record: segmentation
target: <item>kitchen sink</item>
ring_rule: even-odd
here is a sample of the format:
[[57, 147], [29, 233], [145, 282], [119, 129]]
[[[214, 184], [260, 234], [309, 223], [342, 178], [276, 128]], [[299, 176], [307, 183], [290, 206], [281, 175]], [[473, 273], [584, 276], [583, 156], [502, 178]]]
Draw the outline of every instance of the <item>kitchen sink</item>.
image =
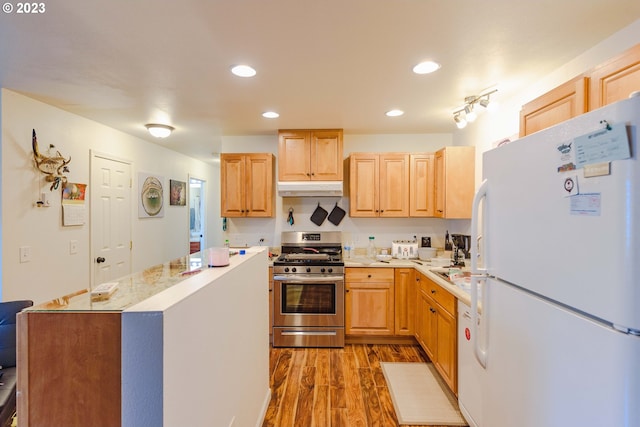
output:
[[[451, 283], [454, 284], [454, 283], [449, 277], [449, 271], [448, 269], [446, 270], [430, 270], [434, 273], [438, 275], [446, 280]], [[472, 276], [470, 275], [472, 274], [468, 271], [464, 271], [460, 273], [462, 273], [462, 277], [465, 278]]]

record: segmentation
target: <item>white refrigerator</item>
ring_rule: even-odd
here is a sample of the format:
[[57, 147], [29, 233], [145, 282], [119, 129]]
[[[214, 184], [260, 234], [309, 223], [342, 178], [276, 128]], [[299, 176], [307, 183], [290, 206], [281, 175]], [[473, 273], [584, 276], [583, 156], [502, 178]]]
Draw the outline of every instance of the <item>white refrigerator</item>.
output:
[[[640, 162], [639, 157], [640, 97], [634, 97], [593, 111], [556, 126], [486, 152], [483, 156], [483, 182], [475, 197], [472, 224], [472, 327], [471, 339], [475, 356], [471, 373], [459, 372], [459, 401], [473, 427], [640, 427]], [[475, 392], [468, 391], [472, 380]], [[478, 311], [482, 321], [478, 327]]]

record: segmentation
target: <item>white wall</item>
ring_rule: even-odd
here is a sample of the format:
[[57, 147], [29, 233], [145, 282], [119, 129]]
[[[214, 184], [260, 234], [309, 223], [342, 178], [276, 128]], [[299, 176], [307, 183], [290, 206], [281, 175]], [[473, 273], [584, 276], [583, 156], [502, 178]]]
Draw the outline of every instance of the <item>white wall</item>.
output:
[[500, 91], [491, 97], [500, 103], [499, 109], [492, 113], [486, 111], [479, 115], [477, 120], [462, 130], [455, 130], [453, 137], [454, 145], [475, 145], [477, 161], [476, 166], [476, 186], [481, 182], [481, 167], [482, 153], [494, 147], [495, 143], [506, 138], [517, 138], [519, 131], [519, 115], [522, 105], [538, 97], [556, 87], [634, 46], [640, 42], [640, 19], [602, 41], [563, 66], [546, 76], [542, 76], [534, 82], [525, 82], [521, 89], [509, 94], [511, 96], [504, 96]]
[[[318, 203], [330, 213], [336, 203], [346, 211], [349, 211], [349, 197], [291, 198], [276, 197], [275, 204], [276, 217], [272, 218], [257, 219], [229, 218], [226, 235], [232, 246], [258, 245], [261, 238], [265, 239], [264, 245], [276, 248], [280, 245], [281, 231], [343, 231], [343, 241], [354, 241], [357, 247], [365, 248], [370, 235], [375, 236], [377, 247], [390, 247], [392, 240], [426, 236], [432, 236], [432, 246], [444, 247], [444, 232], [469, 234], [469, 220], [446, 220], [434, 218], [387, 218], [381, 219], [359, 218], [350, 218], [347, 214], [339, 225], [335, 226], [327, 220], [319, 227], [311, 222], [310, 218]], [[446, 146], [453, 145], [451, 134], [344, 134], [344, 158], [348, 157], [351, 152], [432, 152]], [[223, 137], [222, 152], [270, 152], [275, 154], [277, 164], [278, 135], [254, 137]], [[289, 226], [287, 219], [290, 208], [294, 208], [294, 227]]]
[[[42, 151], [52, 144], [65, 156], [71, 156], [70, 171], [67, 175], [69, 182], [90, 183], [90, 150], [132, 161], [133, 182], [132, 197], [132, 271], [139, 271], [147, 267], [188, 254], [188, 208], [165, 205], [163, 218], [137, 219], [137, 175], [139, 171], [157, 174], [165, 178], [165, 200], [168, 200], [168, 179], [187, 181], [189, 174], [207, 180], [208, 243], [220, 242], [219, 193], [219, 168], [140, 139], [3, 88], [1, 94], [2, 194], [1, 207], [2, 229], [2, 300], [31, 299], [37, 303], [56, 298], [89, 286], [92, 264], [90, 257], [90, 216], [84, 226], [62, 227], [60, 189], [52, 192], [33, 165], [31, 142], [31, 129], [36, 129], [39, 145]], [[32, 262], [19, 263], [19, 246], [31, 246]], [[49, 196], [51, 207], [38, 209], [33, 205], [43, 191]], [[70, 240], [78, 241], [78, 254], [71, 255], [69, 249]], [[91, 188], [88, 187], [86, 205], [88, 214]]]

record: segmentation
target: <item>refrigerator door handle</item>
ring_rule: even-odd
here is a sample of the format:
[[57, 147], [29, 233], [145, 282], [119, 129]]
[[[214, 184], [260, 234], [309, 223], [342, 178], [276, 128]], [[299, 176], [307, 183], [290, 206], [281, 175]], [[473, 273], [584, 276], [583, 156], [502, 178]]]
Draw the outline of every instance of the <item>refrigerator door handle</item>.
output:
[[[471, 230], [471, 241], [476, 243], [474, 247], [472, 244], [471, 253], [471, 274], [487, 274], [486, 263], [488, 257], [487, 248], [484, 242], [485, 241], [480, 234], [479, 225], [484, 225], [484, 215], [483, 218], [483, 223], [480, 223], [479, 216], [481, 212], [480, 207], [481, 202], [484, 201], [486, 208], [488, 181], [485, 179], [480, 186], [474, 197], [472, 207]], [[478, 261], [481, 255], [485, 264], [482, 269], [478, 265]], [[484, 227], [482, 229], [484, 233]]]
[[488, 317], [486, 300], [485, 296], [487, 292], [486, 280], [486, 276], [476, 275], [472, 275], [470, 284], [471, 298], [472, 335], [474, 338], [473, 342], [474, 354], [477, 360], [484, 369], [486, 369], [487, 349], [486, 342], [480, 343], [479, 324], [478, 318], [479, 308], [478, 298], [479, 290], [479, 283], [484, 281], [483, 292], [483, 306], [484, 330], [485, 330], [484, 339], [486, 340], [486, 335]]

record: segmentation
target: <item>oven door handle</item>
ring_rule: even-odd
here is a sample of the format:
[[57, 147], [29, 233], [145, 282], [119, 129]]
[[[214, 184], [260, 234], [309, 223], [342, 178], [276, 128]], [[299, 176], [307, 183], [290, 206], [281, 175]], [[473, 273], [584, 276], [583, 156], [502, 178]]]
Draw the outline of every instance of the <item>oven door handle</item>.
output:
[[335, 283], [339, 281], [342, 282], [345, 278], [342, 276], [322, 276], [310, 278], [302, 278], [298, 275], [274, 275], [273, 278], [274, 281], [290, 283], [298, 284], [319, 283]]

